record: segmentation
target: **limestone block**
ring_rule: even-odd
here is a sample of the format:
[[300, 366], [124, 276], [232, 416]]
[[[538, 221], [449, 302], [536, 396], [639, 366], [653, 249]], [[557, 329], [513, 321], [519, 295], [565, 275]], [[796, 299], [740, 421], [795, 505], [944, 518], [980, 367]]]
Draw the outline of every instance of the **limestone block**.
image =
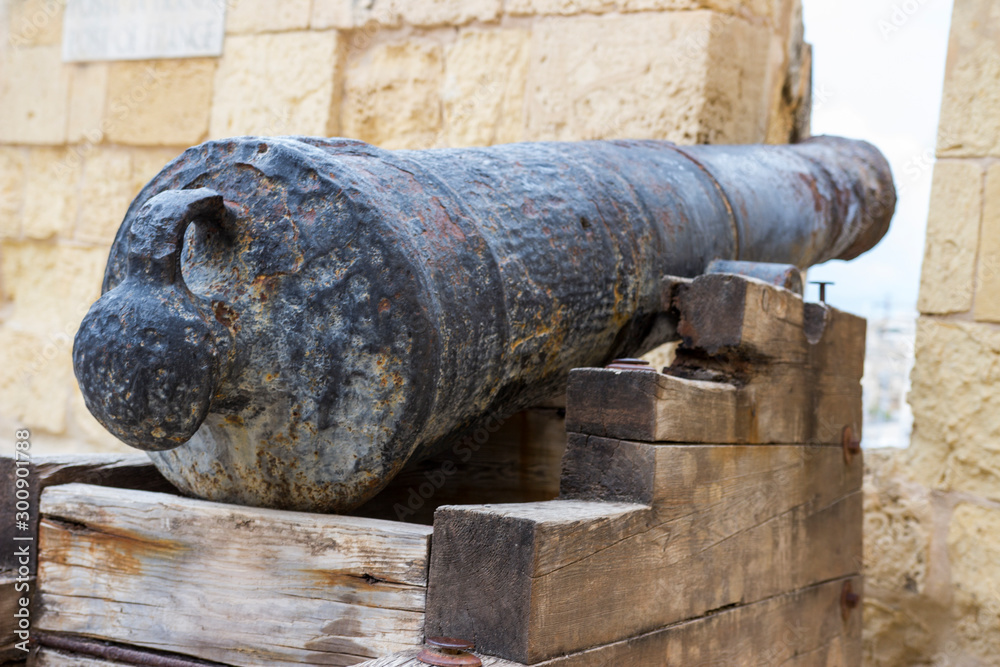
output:
[[132, 179], [130, 185], [130, 198], [134, 199], [145, 185], [169, 163], [181, 153], [183, 149], [171, 148], [146, 148], [132, 150]]
[[26, 149], [15, 147], [0, 147], [0, 238], [16, 238], [20, 236], [26, 177]]
[[3, 271], [5, 286], [13, 302], [13, 309], [4, 323], [45, 338], [69, 336], [70, 341], [91, 304], [99, 297], [108, 251], [107, 247], [83, 247], [61, 243], [29, 242], [8, 242], [3, 245]]
[[528, 138], [569, 140], [635, 137], [668, 139], [684, 143], [748, 140], [766, 116], [766, 85], [768, 37], [767, 27], [751, 25], [742, 19], [705, 11], [655, 13], [537, 19], [533, 33], [529, 85]]
[[954, 4], [946, 68], [937, 148], [939, 157], [980, 156], [1000, 156], [1000, 116], [995, 112], [1000, 106], [1000, 27], [997, 4], [992, 0], [957, 0]]
[[0, 329], [0, 412], [5, 420], [12, 420], [21, 425], [55, 434], [63, 433], [66, 429], [67, 401], [72, 380], [71, 351], [71, 338], [59, 337], [44, 337], [3, 325]]
[[486, 22], [494, 21], [499, 18], [502, 7], [502, 0], [421, 0], [421, 1], [400, 2], [402, 17], [405, 22], [415, 26], [460, 26], [475, 20]]
[[981, 321], [1000, 322], [1000, 165], [994, 164], [987, 169], [986, 183], [984, 189], [983, 216], [980, 233], [974, 315], [976, 319]]
[[933, 568], [932, 542], [934, 535], [936, 509], [930, 491], [905, 475], [902, 452], [898, 450], [870, 450], [865, 452], [864, 503], [864, 561], [865, 585], [863, 642], [864, 664], [875, 667], [918, 664], [921, 658], [931, 653], [936, 637], [925, 628], [942, 626], [948, 614], [947, 583], [935, 580], [938, 571]]
[[893, 459], [898, 452], [877, 450], [866, 454], [866, 474], [864, 482], [864, 560], [867, 590], [870, 585], [876, 589], [893, 590], [900, 594], [919, 594], [925, 590], [933, 516], [930, 494], [927, 489], [901, 477]]
[[686, 143], [697, 141], [699, 129], [698, 118], [704, 105], [704, 88], [712, 15], [707, 12], [599, 17], [585, 16], [562, 19], [547, 18], [536, 21], [533, 33], [529, 83], [528, 140], [569, 140], [630, 137], [667, 138]]
[[956, 629], [965, 659], [976, 658], [981, 662], [970, 661], [955, 664], [991, 664], [1000, 654], [1000, 508], [963, 503], [955, 508], [948, 534], [948, 546], [955, 599], [955, 614], [958, 618]]
[[400, 27], [402, 20], [400, 5], [406, 0], [372, 0], [362, 3], [351, 0], [313, 0], [310, 26], [314, 29], [322, 29], [335, 28], [343, 30], [359, 30], [360, 34], [353, 35], [350, 41], [350, 47], [363, 49], [368, 47], [375, 34], [382, 29]]
[[934, 169], [918, 308], [922, 313], [939, 314], [968, 311], [972, 307], [973, 281], [982, 207], [983, 171], [980, 163], [972, 161], [938, 160]]
[[[784, 47], [778, 39], [773, 40], [770, 30], [765, 26], [751, 23], [734, 15], [716, 15], [712, 17], [708, 50], [708, 72], [705, 89], [705, 104], [700, 120], [699, 140], [714, 144], [762, 143], [768, 136], [770, 85], [772, 77], [770, 50], [782, 51]], [[773, 69], [783, 71], [783, 67]]]
[[764, 18], [772, 18], [776, 12], [771, 0], [618, 0], [619, 9], [624, 12], [630, 12], [660, 10], [675, 10], [708, 9], [724, 13], [742, 14], [747, 13]]
[[916, 344], [916, 364], [911, 377], [912, 387], [908, 397], [915, 415], [912, 443], [908, 453], [914, 478], [929, 487], [973, 493], [996, 500], [1000, 500], [1000, 407], [1000, 331], [988, 324], [921, 317], [918, 321]]
[[310, 17], [310, 0], [282, 0], [278, 2], [271, 0], [230, 0], [227, 5], [226, 22], [226, 32], [232, 34], [270, 32], [307, 29], [309, 25]]
[[108, 87], [108, 63], [79, 63], [71, 65], [70, 92], [68, 115], [67, 140], [71, 143], [83, 142], [98, 144], [102, 142], [104, 135], [102, 125], [104, 121]]
[[211, 118], [210, 135], [214, 138], [253, 134], [267, 135], [296, 134], [326, 136], [337, 133], [340, 82], [342, 74], [342, 49], [336, 31], [317, 32], [303, 31], [226, 37], [225, 56], [217, 72]]
[[111, 63], [108, 74], [108, 97], [102, 125], [108, 141], [115, 143], [156, 146], [197, 144], [205, 139], [211, 107], [216, 58], [192, 58], [187, 59], [117, 62]]
[[23, 235], [33, 239], [46, 239], [56, 236], [68, 237], [72, 232], [77, 216], [79, 200], [79, 185], [82, 161], [80, 154], [73, 149], [57, 148], [35, 148], [29, 153], [22, 226]]
[[381, 44], [360, 55], [350, 63], [346, 77], [342, 124], [344, 136], [360, 139], [388, 148], [426, 148], [437, 144], [441, 137], [442, 116], [440, 95], [443, 83], [443, 58], [440, 44], [422, 39], [410, 39], [405, 41]]
[[74, 237], [79, 241], [96, 244], [109, 248], [134, 195], [132, 171], [132, 160], [129, 151], [118, 148], [102, 148], [95, 150], [85, 161], [81, 194], [81, 210]]
[[505, 12], [511, 15], [557, 14], [568, 15], [583, 13], [603, 13], [615, 10], [618, 4], [617, 0], [507, 0], [505, 7]]
[[0, 81], [0, 108], [2, 115], [0, 126], [0, 143], [59, 145], [65, 143], [67, 126], [67, 110], [69, 91], [69, 66], [63, 65], [59, 46], [19, 47], [10, 51]]
[[30, 46], [44, 46], [59, 45], [61, 41], [63, 16], [66, 0], [12, 0], [9, 5], [8, 43], [15, 48]]
[[524, 94], [526, 86], [529, 49], [529, 32], [524, 30], [475, 30], [461, 33], [457, 41], [448, 49], [445, 61], [445, 78], [442, 95], [448, 146], [471, 146], [513, 142], [521, 139], [524, 127]]
[[772, 40], [770, 58], [770, 111], [766, 143], [794, 143], [810, 136], [812, 96], [812, 50], [810, 45], [804, 41], [804, 30], [801, 0], [783, 0], [775, 11], [780, 13], [775, 22], [779, 24]]

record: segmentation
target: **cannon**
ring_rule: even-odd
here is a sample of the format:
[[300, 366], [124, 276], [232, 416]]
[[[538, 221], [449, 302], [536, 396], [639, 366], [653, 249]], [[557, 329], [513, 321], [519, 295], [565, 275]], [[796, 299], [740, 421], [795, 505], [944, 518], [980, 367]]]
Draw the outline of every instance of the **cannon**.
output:
[[310, 511], [346, 512], [375, 495], [413, 457], [435, 452], [489, 419], [498, 419], [564, 391], [568, 370], [643, 352], [676, 337], [676, 324], [662, 295], [663, 276], [694, 277], [716, 259], [788, 263], [804, 268], [829, 259], [851, 259], [875, 245], [887, 231], [896, 201], [890, 169], [879, 151], [863, 142], [821, 136], [792, 146], [678, 146], [664, 141], [604, 141], [512, 144], [485, 148], [390, 151], [352, 140], [297, 137], [242, 137], [204, 143], [185, 152], [161, 171], [132, 202], [111, 249], [101, 296], [85, 316], [74, 342], [73, 363], [87, 407], [112, 434], [133, 447], [147, 450], [162, 474], [185, 493], [218, 501]]

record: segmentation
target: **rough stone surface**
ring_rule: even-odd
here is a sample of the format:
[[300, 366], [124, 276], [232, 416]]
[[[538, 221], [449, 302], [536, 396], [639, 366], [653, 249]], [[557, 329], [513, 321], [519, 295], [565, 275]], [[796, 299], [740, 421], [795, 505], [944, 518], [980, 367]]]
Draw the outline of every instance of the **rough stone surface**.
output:
[[205, 139], [212, 100], [213, 81], [216, 65], [214, 57], [170, 60], [118, 62], [111, 63], [108, 75], [108, 96], [102, 126], [108, 141], [116, 143], [151, 146], [180, 145], [185, 146], [196, 144]]
[[939, 129], [938, 146], [938, 157], [979, 156], [1000, 156], [1000, 116], [995, 112], [1000, 106], [1000, 29], [997, 4], [992, 0], [956, 0], [953, 11]]
[[911, 470], [917, 481], [931, 488], [968, 492], [1000, 501], [1000, 391], [1000, 329], [988, 324], [921, 317], [917, 326], [916, 361], [909, 398], [914, 414], [912, 443], [909, 453]]
[[70, 236], [76, 220], [79, 201], [79, 184], [82, 161], [79, 153], [72, 149], [56, 148], [37, 148], [30, 151], [29, 155], [22, 224], [22, 232], [26, 237], [34, 239], [47, 239], [57, 236]]
[[360, 139], [387, 148], [427, 148], [438, 144], [441, 140], [442, 114], [440, 94], [443, 80], [443, 58], [440, 44], [422, 39], [410, 39], [405, 41], [379, 45], [350, 63], [346, 80], [343, 110], [343, 133], [347, 136]]
[[45, 339], [69, 337], [70, 341], [91, 303], [98, 298], [108, 252], [106, 247], [83, 247], [61, 243], [27, 241], [4, 243], [2, 247], [4, 282], [14, 306], [6, 322], [19, 330], [32, 332]]
[[973, 282], [982, 208], [983, 168], [977, 161], [939, 160], [934, 167], [931, 200], [927, 225], [927, 234], [918, 307], [921, 312], [931, 314], [963, 312], [971, 310], [973, 302]]
[[311, 28], [316, 29], [336, 28], [343, 30], [359, 29], [359, 34], [352, 35], [350, 47], [363, 50], [369, 46], [372, 38], [382, 29], [399, 27], [402, 20], [400, 5], [404, 0], [372, 0], [361, 4], [353, 0], [313, 0], [311, 19]]
[[507, 0], [505, 7], [505, 12], [511, 15], [555, 14], [568, 15], [583, 13], [602, 13], [616, 10], [618, 3], [614, 0]]
[[603, 138], [645, 137], [675, 140], [681, 143], [714, 142], [745, 142], [764, 138], [767, 117], [766, 74], [768, 59], [768, 30], [736, 18], [705, 11], [539, 19], [535, 26], [529, 75], [528, 140], [554, 139], [567, 140]]
[[17, 47], [7, 54], [3, 75], [0, 79], [0, 106], [3, 115], [0, 124], [0, 143], [62, 145], [66, 139], [68, 98], [69, 94], [69, 67], [62, 64], [60, 46]]
[[[769, 103], [769, 50], [772, 46], [770, 32], [765, 26], [755, 25], [733, 15], [714, 15], [710, 24], [710, 40], [708, 48], [708, 74], [705, 93], [705, 105], [700, 121], [699, 137], [708, 143], [718, 144], [733, 143], [761, 143], [767, 138], [770, 110]], [[781, 43], [776, 41], [774, 48], [781, 50]]]
[[26, 176], [26, 153], [25, 149], [11, 147], [0, 147], [0, 238], [15, 238], [20, 236], [22, 213]]
[[1000, 165], [994, 164], [988, 168], [984, 191], [983, 216], [979, 243], [977, 276], [974, 313], [976, 319], [981, 321], [1000, 322]]
[[618, 5], [621, 11], [630, 12], [638, 11], [708, 9], [725, 13], [733, 13], [741, 15], [753, 15], [765, 18], [773, 18], [775, 3], [770, 0], [618, 0]]
[[62, 22], [66, 0], [12, 0], [9, 5], [8, 43], [15, 48], [30, 46], [47, 46], [61, 44]]
[[105, 110], [107, 101], [108, 79], [108, 63], [82, 63], [71, 66], [70, 95], [67, 136], [68, 143], [86, 142], [94, 144], [101, 143], [104, 133], [102, 125], [105, 119]]
[[[529, 103], [527, 132], [529, 140], [557, 139], [566, 140], [633, 137], [638, 136], [694, 143], [700, 138], [700, 117], [705, 104], [704, 92], [713, 15], [709, 12], [683, 12], [659, 14], [539, 19], [535, 24], [529, 73]], [[657, 102], [669, 98], [670, 104]]]
[[938, 572], [932, 570], [932, 541], [934, 530], [935, 508], [930, 491], [907, 478], [900, 464], [900, 452], [895, 450], [875, 450], [865, 452], [864, 507], [864, 571], [866, 576], [864, 606], [864, 664], [881, 667], [922, 664], [922, 659], [931, 654], [936, 638], [928, 627], [939, 627], [947, 616], [947, 605], [934, 597], [943, 587], [933, 579]]
[[2, 279], [6, 296], [14, 302], [0, 331], [0, 403], [4, 419], [12, 419], [23, 425], [55, 434], [66, 432], [67, 401], [73, 381], [71, 358], [72, 339], [89, 304], [98, 296], [107, 252], [106, 248], [83, 248], [60, 243], [27, 241], [2, 243], [0, 254], [3, 258]]
[[133, 183], [131, 153], [125, 150], [102, 148], [87, 157], [84, 165], [80, 216], [75, 229], [75, 238], [80, 241], [110, 246], [127, 209], [136, 193]]
[[64, 433], [66, 429], [66, 404], [73, 375], [69, 347], [11, 327], [0, 327], [0, 366], [5, 370], [0, 376], [0, 402], [3, 406], [4, 416], [16, 420], [19, 425], [56, 434]]
[[445, 64], [445, 79], [442, 94], [448, 146], [468, 146], [515, 142], [521, 139], [524, 125], [524, 93], [526, 85], [529, 48], [529, 32], [524, 30], [482, 31], [476, 30], [462, 33], [456, 43], [448, 49]]
[[952, 656], [956, 661], [950, 664], [976, 664], [971, 661], [978, 659], [980, 664], [994, 664], [1000, 653], [1000, 503], [991, 506], [963, 503], [956, 507], [950, 524], [947, 541], [950, 558], [953, 589], [955, 598], [956, 630], [961, 648]]
[[461, 26], [475, 20], [487, 22], [498, 20], [503, 5], [502, 0], [423, 0], [419, 2], [401, 2], [399, 6], [405, 22], [415, 26]]
[[132, 170], [131, 191], [133, 197], [158, 173], [171, 161], [181, 153], [183, 149], [171, 148], [149, 148], [140, 150], [136, 150], [131, 153], [132, 159]]
[[227, 3], [226, 26], [227, 33], [249, 33], [272, 32], [304, 29], [309, 26], [310, 16], [310, 0], [282, 0], [278, 2], [271, 0], [231, 0]]
[[213, 138], [255, 134], [266, 135], [297, 134], [326, 136], [337, 133], [339, 94], [342, 71], [340, 42], [335, 31], [321, 32], [304, 31], [298, 32], [227, 37], [225, 47], [226, 54], [217, 73], [211, 119], [210, 133]]
[[771, 111], [768, 121], [767, 143], [780, 143], [795, 142], [811, 136], [810, 126], [812, 101], [812, 48], [804, 39], [801, 0], [784, 0], [790, 7], [779, 12], [781, 19], [778, 31], [772, 38], [768, 69], [771, 99], [769, 104]]

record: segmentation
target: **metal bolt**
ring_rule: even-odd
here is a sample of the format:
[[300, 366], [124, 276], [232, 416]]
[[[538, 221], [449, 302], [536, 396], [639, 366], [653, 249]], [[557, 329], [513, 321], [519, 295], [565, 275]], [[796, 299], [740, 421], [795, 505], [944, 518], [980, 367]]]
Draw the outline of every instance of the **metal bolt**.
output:
[[482, 663], [480, 659], [471, 653], [475, 647], [473, 642], [461, 639], [448, 637], [426, 637], [425, 646], [416, 658], [422, 663], [439, 667], [481, 667]]
[[826, 301], [826, 287], [829, 285], [834, 285], [835, 283], [828, 281], [810, 281], [810, 284], [814, 284], [819, 286], [819, 296], [820, 302], [825, 303]]
[[861, 452], [861, 444], [860, 440], [853, 437], [853, 431], [850, 425], [846, 425], [842, 432], [842, 445], [844, 453], [845, 463], [850, 464], [855, 456]]
[[648, 371], [657, 372], [648, 361], [640, 359], [628, 358], [614, 359], [611, 364], [609, 364], [604, 368], [619, 370], [629, 370]]
[[842, 615], [845, 621], [849, 618], [851, 611], [857, 607], [860, 602], [860, 596], [853, 592], [853, 588], [850, 581], [845, 581], [842, 587], [841, 598], [840, 600]]

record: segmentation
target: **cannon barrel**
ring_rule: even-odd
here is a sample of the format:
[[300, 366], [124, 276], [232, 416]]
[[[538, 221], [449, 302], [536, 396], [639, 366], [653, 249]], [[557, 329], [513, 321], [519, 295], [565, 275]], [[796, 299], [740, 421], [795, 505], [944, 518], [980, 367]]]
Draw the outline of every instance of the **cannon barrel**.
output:
[[319, 511], [348, 511], [378, 492], [413, 455], [431, 452], [481, 425], [562, 392], [570, 368], [603, 364], [615, 357], [641, 353], [676, 336], [661, 298], [662, 276], [697, 276], [714, 259], [778, 262], [805, 267], [834, 258], [849, 259], [872, 247], [886, 233], [896, 202], [889, 166], [874, 146], [826, 136], [791, 146], [678, 146], [658, 140], [512, 144], [487, 148], [386, 151], [354, 140], [295, 137], [246, 137], [208, 142], [188, 150], [163, 169], [132, 202], [111, 251], [101, 297], [88, 312], [74, 341], [74, 368], [88, 408], [109, 431], [131, 446], [150, 451], [156, 466], [181, 490], [200, 497], [244, 504]]

